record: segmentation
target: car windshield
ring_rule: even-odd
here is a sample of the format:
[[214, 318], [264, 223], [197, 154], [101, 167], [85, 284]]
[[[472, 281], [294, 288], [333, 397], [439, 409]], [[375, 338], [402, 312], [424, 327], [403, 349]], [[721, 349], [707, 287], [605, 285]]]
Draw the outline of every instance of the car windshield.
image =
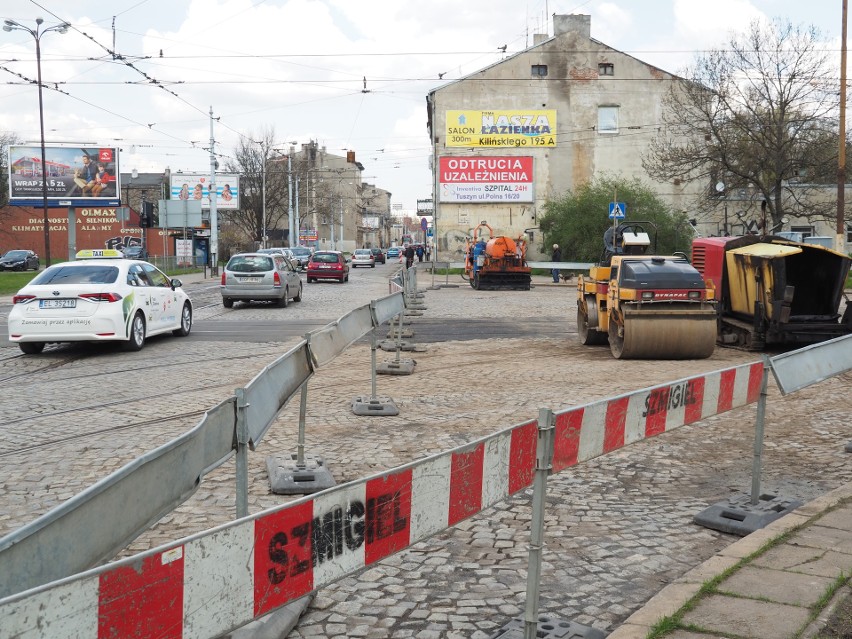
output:
[[305, 248], [293, 248], [289, 250], [291, 250], [293, 254], [297, 255], [298, 256], [308, 256], [311, 254], [309, 249]]
[[312, 261], [316, 262], [325, 263], [337, 263], [339, 260], [338, 255], [333, 253], [317, 253], [312, 256]]
[[52, 284], [56, 285], [67, 284], [113, 284], [118, 278], [119, 270], [116, 266], [101, 264], [94, 264], [78, 265], [60, 265], [52, 266], [45, 270], [30, 282], [31, 285], [43, 285]]
[[269, 257], [262, 255], [239, 255], [231, 258], [226, 267], [226, 270], [241, 273], [264, 272], [273, 270], [273, 260]]
[[11, 250], [2, 257], [13, 259], [23, 259], [27, 256], [27, 252], [23, 250]]
[[372, 255], [372, 251], [368, 249], [358, 249], [355, 251], [355, 255], [361, 255], [368, 256]]

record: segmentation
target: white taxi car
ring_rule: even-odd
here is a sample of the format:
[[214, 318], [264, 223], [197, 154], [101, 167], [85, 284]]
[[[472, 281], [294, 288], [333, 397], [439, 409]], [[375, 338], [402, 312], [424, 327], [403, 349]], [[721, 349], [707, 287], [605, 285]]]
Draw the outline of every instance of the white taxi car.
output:
[[187, 336], [192, 328], [193, 311], [191, 302], [178, 279], [171, 279], [149, 262], [124, 258], [118, 250], [89, 250], [77, 252], [76, 261], [56, 264], [45, 269], [13, 297], [13, 306], [8, 318], [9, 338], [26, 354], [38, 354], [48, 342], [79, 342], [122, 341], [127, 350], [141, 350], [147, 337], [171, 331], [176, 336]]

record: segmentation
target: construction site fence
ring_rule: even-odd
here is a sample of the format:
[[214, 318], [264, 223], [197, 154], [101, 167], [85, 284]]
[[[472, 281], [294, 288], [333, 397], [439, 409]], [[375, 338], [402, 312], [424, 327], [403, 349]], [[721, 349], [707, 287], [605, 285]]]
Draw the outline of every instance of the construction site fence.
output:
[[[452, 449], [255, 514], [147, 552], [56, 581], [0, 600], [0, 628], [11, 637], [173, 637], [207, 639], [232, 631], [307, 594], [357, 572], [465, 520], [534, 484], [533, 509], [543, 516], [547, 476], [638, 441], [757, 402], [765, 403], [770, 369], [784, 395], [852, 369], [852, 335], [778, 356], [682, 379], [560, 411], [540, 410], [538, 418], [506, 428]], [[529, 606], [527, 623], [535, 624], [534, 605]]]
[[247, 515], [248, 492], [247, 469], [247, 449], [255, 450], [280, 411], [312, 377], [316, 368], [326, 365], [350, 345], [372, 330], [402, 313], [409, 290], [416, 285], [416, 274], [402, 269], [391, 278], [393, 293], [348, 312], [334, 322], [307, 334], [305, 338], [262, 370], [243, 388], [207, 411], [195, 427], [164, 445], [141, 456], [29, 523], [0, 539], [0, 598], [75, 574], [111, 559], [139, 535], [194, 494], [206, 475], [236, 455], [236, 517]]

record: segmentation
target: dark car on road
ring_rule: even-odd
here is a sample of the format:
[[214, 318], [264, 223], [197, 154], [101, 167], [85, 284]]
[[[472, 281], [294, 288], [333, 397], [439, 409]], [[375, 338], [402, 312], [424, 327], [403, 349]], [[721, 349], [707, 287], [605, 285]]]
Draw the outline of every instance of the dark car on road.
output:
[[123, 254], [126, 259], [134, 259], [138, 260], [147, 261], [148, 259], [148, 252], [140, 245], [131, 245], [122, 249]]
[[375, 247], [371, 249], [374, 257], [375, 263], [382, 263], [382, 264], [386, 263], [386, 258], [384, 253], [381, 248]]
[[31, 250], [11, 250], [4, 254], [0, 260], [0, 270], [24, 271], [32, 269], [37, 271], [40, 267], [38, 254]]
[[302, 246], [294, 246], [289, 249], [293, 256], [293, 258], [301, 269], [306, 269], [311, 258], [312, 252], [310, 248]]

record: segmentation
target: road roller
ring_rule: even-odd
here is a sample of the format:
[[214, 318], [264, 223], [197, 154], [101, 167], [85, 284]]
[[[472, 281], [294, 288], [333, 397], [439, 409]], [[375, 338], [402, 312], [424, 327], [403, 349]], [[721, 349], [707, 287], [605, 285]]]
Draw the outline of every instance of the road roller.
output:
[[591, 267], [589, 276], [579, 276], [577, 294], [577, 318], [579, 338], [583, 345], [598, 345], [609, 344], [612, 355], [618, 359], [704, 359], [712, 354], [716, 345], [717, 318], [713, 281], [705, 281], [684, 255], [663, 256], [648, 254], [651, 243], [649, 231], [650, 222], [629, 222], [609, 229], [605, 238], [605, 251], [600, 264]]
[[472, 237], [467, 239], [465, 251], [465, 264], [463, 277], [469, 281], [471, 287], [478, 290], [530, 290], [531, 280], [531, 270], [526, 261], [526, 240], [523, 235], [516, 240], [506, 236], [495, 236], [492, 227], [483, 221], [473, 230]]

